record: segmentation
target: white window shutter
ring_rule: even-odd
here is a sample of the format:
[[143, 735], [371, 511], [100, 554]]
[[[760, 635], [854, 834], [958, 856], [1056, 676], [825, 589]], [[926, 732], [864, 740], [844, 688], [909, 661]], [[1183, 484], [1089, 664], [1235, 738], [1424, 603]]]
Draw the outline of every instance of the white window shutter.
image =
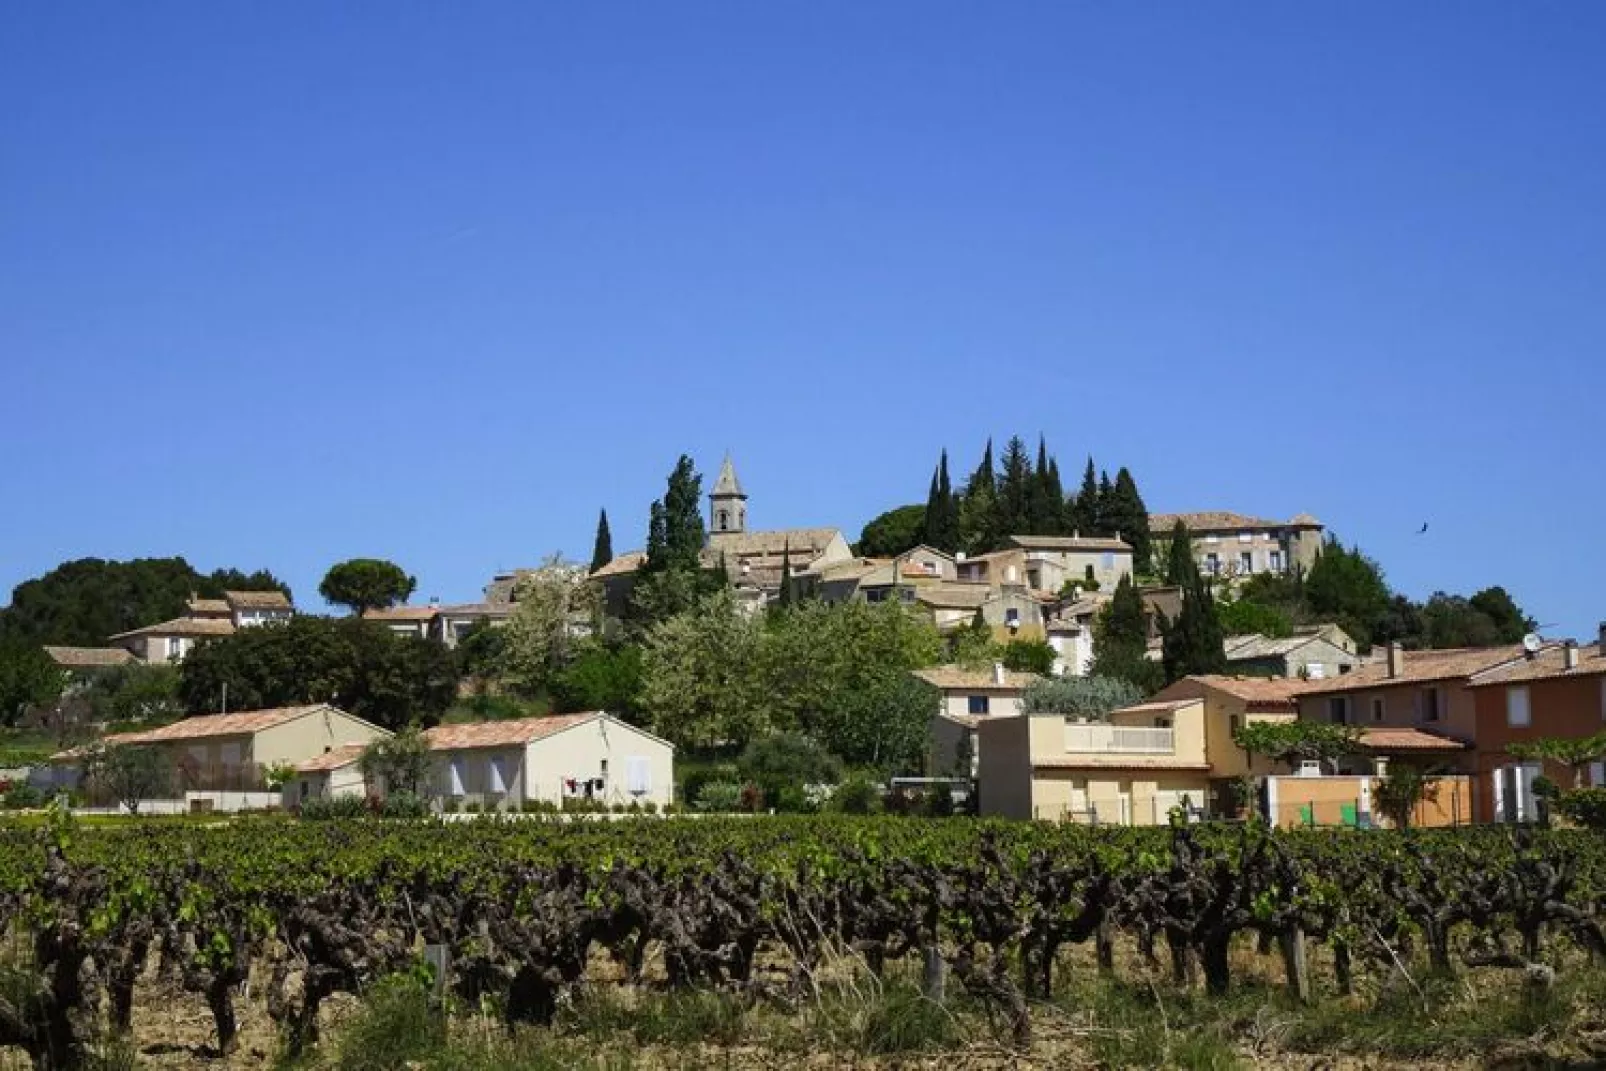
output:
[[506, 784], [504, 770], [505, 759], [500, 756], [494, 756], [488, 762], [488, 778], [491, 791], [497, 793], [502, 793], [506, 791]]
[[464, 766], [462, 757], [454, 757], [450, 762], [449, 768], [450, 776], [450, 793], [454, 796], [461, 796], [465, 794], [464, 781]]
[[1495, 822], [1505, 822], [1504, 787], [1503, 768], [1496, 768], [1492, 773], [1492, 779], [1494, 810]]
[[638, 756], [631, 756], [626, 758], [626, 775], [627, 789], [630, 793], [639, 795], [648, 793], [651, 789], [651, 776], [650, 763], [646, 757]]

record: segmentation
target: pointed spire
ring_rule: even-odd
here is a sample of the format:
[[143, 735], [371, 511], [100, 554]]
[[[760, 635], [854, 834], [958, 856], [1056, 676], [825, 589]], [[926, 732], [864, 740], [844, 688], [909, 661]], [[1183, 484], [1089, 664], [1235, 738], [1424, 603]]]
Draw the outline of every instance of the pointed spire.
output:
[[711, 497], [736, 497], [745, 498], [746, 496], [739, 483], [731, 458], [727, 452], [724, 459], [716, 482], [711, 492]]

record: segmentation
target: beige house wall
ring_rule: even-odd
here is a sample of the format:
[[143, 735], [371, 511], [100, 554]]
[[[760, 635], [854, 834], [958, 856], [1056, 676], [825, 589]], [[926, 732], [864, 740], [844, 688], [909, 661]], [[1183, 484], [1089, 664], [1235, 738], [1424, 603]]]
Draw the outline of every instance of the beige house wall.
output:
[[1168, 719], [1173, 732], [1174, 748], [1170, 757], [1180, 762], [1203, 764], [1207, 762], [1206, 702], [1200, 699], [1172, 711], [1168, 714], [1154, 711], [1138, 712], [1113, 712], [1110, 718], [1110, 724], [1132, 727], [1158, 727], [1157, 719]]
[[[492, 748], [466, 748], [434, 752], [430, 778], [433, 794], [444, 800], [454, 801], [461, 805], [474, 804], [486, 809], [517, 809], [526, 797], [525, 749], [517, 746]], [[492, 787], [492, 763], [501, 762], [504, 790], [496, 793]], [[462, 793], [454, 791], [453, 774], [454, 765], [462, 788]]]
[[324, 708], [258, 732], [252, 738], [250, 760], [267, 767], [281, 763], [298, 763], [314, 758], [334, 748], [349, 744], [364, 744], [390, 735], [386, 730], [333, 708]]
[[1179, 805], [1184, 796], [1194, 808], [1205, 807], [1209, 780], [1205, 773], [1140, 770], [1037, 769], [1032, 784], [1033, 817], [1046, 820], [1095, 821], [1100, 824], [1167, 825], [1172, 807]]
[[[661, 807], [673, 800], [673, 746], [614, 718], [598, 718], [529, 744], [526, 760], [526, 798], [562, 802], [565, 780], [602, 777], [605, 782], [602, 798], [607, 804], [654, 803]], [[630, 760], [639, 757], [647, 760], [648, 791], [638, 796], [628, 791]]]

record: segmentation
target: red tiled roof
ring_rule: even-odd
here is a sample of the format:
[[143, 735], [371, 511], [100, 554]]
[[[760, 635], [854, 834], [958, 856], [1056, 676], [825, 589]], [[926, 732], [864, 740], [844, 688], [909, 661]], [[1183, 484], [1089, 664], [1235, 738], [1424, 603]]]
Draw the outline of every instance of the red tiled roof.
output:
[[56, 664], [65, 668], [94, 668], [124, 665], [136, 661], [132, 653], [122, 648], [114, 647], [89, 647], [45, 646], [44, 651]]
[[[149, 730], [111, 734], [102, 741], [109, 745], [142, 745], [221, 737], [250, 735], [317, 711], [337, 709], [326, 703], [300, 706], [191, 717], [169, 725]], [[59, 753], [55, 758], [70, 758], [82, 752], [81, 748]]]
[[1409, 728], [1368, 728], [1361, 731], [1359, 743], [1363, 748], [1375, 751], [1426, 751], [1463, 750], [1471, 746], [1466, 742], [1419, 729]]
[[231, 607], [261, 609], [292, 609], [292, 604], [281, 590], [263, 590], [261, 591], [226, 591], [223, 596]]
[[1469, 687], [1507, 684], [1555, 678], [1589, 676], [1606, 674], [1606, 657], [1598, 644], [1577, 648], [1577, 665], [1571, 669], [1566, 668], [1564, 647], [1559, 645], [1545, 648], [1532, 658], [1526, 658], [1495, 667], [1477, 674], [1469, 681]]
[[320, 755], [295, 765], [295, 770], [299, 773], [309, 773], [331, 771], [358, 761], [368, 745], [364, 744], [346, 744], [332, 749]]
[[1403, 651], [1402, 673], [1390, 677], [1387, 654], [1377, 661], [1368, 663], [1340, 676], [1319, 681], [1310, 681], [1299, 695], [1336, 694], [1413, 683], [1422, 683], [1473, 676], [1522, 657], [1524, 652], [1520, 645], [1498, 647]]
[[442, 725], [426, 731], [424, 735], [431, 750], [451, 750], [475, 748], [517, 746], [550, 736], [577, 725], [606, 716], [600, 711], [510, 720]]
[[232, 621], [225, 619], [197, 618], [183, 617], [117, 634], [111, 637], [113, 640], [145, 635], [210, 637], [232, 635], [236, 629]]
[[1178, 681], [1156, 694], [1155, 699], [1190, 696], [1205, 688], [1221, 691], [1244, 701], [1248, 709], [1258, 711], [1296, 711], [1297, 697], [1310, 687], [1311, 682], [1295, 678], [1271, 678], [1219, 675], [1194, 675]]

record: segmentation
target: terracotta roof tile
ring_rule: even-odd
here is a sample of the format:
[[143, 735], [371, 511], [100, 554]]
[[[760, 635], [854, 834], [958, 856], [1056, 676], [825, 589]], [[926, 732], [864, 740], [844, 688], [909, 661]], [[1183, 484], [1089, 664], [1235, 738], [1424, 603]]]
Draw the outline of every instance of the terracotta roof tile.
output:
[[1606, 660], [1598, 643], [1577, 648], [1577, 665], [1571, 670], [1566, 668], [1564, 646], [1546, 647], [1533, 657], [1507, 663], [1476, 674], [1469, 683], [1470, 688], [1567, 677], [1584, 677], [1606, 674]]
[[231, 608], [227, 600], [221, 599], [197, 599], [188, 600], [187, 607], [190, 614], [217, 614], [226, 615], [231, 613]]
[[1118, 538], [1057, 536], [1013, 535], [1008, 537], [1009, 541], [1019, 548], [1052, 550], [1130, 553], [1132, 549], [1130, 544]]
[[295, 769], [297, 773], [312, 773], [329, 771], [340, 768], [358, 761], [368, 745], [364, 744], [346, 744], [334, 748], [309, 760], [296, 764]]
[[1427, 751], [1464, 750], [1472, 745], [1460, 740], [1415, 728], [1369, 728], [1362, 730], [1359, 741], [1362, 747], [1375, 751]]
[[928, 606], [943, 609], [975, 609], [981, 607], [992, 594], [991, 588], [983, 583], [947, 582], [917, 587], [914, 594], [916, 601]]
[[1233, 532], [1246, 529], [1258, 530], [1297, 527], [1322, 527], [1310, 514], [1302, 513], [1288, 521], [1260, 518], [1230, 511], [1199, 511], [1201, 512], [1151, 514], [1149, 520], [1151, 533], [1169, 533], [1180, 519], [1188, 528], [1190, 533]]
[[109, 744], [148, 744], [226, 736], [250, 735], [322, 710], [336, 710], [326, 704], [307, 705], [191, 717], [169, 725], [150, 730], [108, 735], [104, 741]]
[[231, 620], [182, 617], [132, 630], [112, 636], [112, 640], [147, 635], [159, 635], [201, 637], [224, 636], [232, 635], [236, 629]]
[[602, 711], [509, 720], [442, 725], [426, 731], [425, 736], [432, 751], [524, 745], [580, 724], [606, 716]]
[[1297, 708], [1297, 697], [1305, 692], [1312, 682], [1294, 678], [1270, 678], [1222, 675], [1195, 675], [1181, 679], [1156, 694], [1155, 699], [1184, 698], [1198, 696], [1204, 689], [1214, 689], [1244, 701], [1249, 709], [1260, 711], [1281, 711], [1294, 712]]
[[1398, 676], [1390, 676], [1387, 657], [1357, 667], [1349, 673], [1323, 680], [1308, 682], [1301, 695], [1330, 695], [1396, 685], [1470, 677], [1523, 657], [1523, 649], [1516, 645], [1502, 647], [1404, 651], [1402, 671]]
[[45, 646], [44, 651], [56, 664], [65, 668], [87, 668], [108, 667], [124, 665], [137, 661], [132, 653], [122, 648], [114, 647], [91, 647]]
[[382, 609], [370, 609], [363, 612], [363, 619], [381, 622], [404, 622], [432, 620], [441, 610], [436, 606], [398, 606]]
[[971, 670], [955, 665], [945, 665], [912, 671], [914, 675], [938, 688], [948, 690], [968, 689], [975, 690], [996, 690], [1019, 691], [1040, 678], [1035, 674], [1005, 670], [1003, 684], [996, 683], [992, 670]]
[[224, 598], [232, 608], [269, 609], [280, 609], [289, 610], [294, 608], [286, 595], [280, 590], [269, 590], [265, 591], [225, 591]]

